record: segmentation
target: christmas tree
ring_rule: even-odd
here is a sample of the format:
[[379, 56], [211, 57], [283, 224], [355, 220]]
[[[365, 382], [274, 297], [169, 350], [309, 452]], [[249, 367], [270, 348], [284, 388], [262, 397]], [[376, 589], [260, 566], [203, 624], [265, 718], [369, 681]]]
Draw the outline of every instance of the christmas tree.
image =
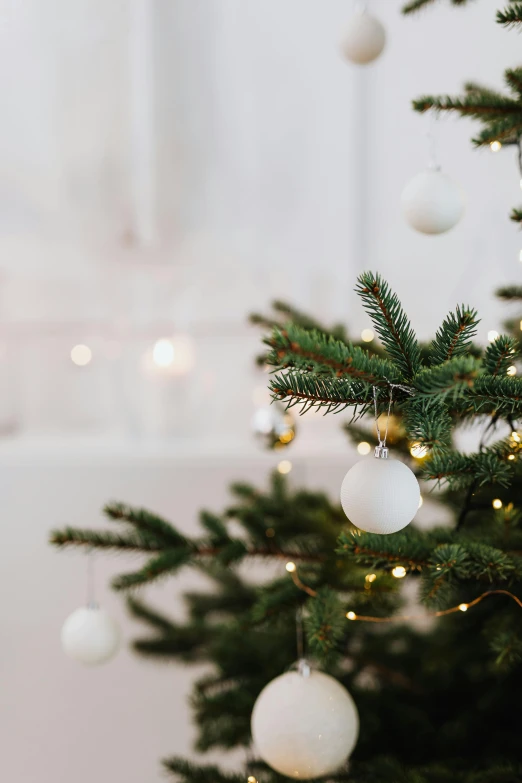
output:
[[[420, 344], [397, 295], [377, 272], [361, 274], [355, 287], [380, 339], [364, 344], [352, 342], [343, 327], [325, 327], [284, 303], [276, 303], [273, 315], [252, 318], [266, 333], [261, 361], [271, 367], [270, 388], [275, 401], [306, 411], [348, 412], [347, 434], [356, 444], [378, 441], [377, 460], [370, 454], [362, 460], [371, 470], [342, 496], [344, 508], [321, 493], [292, 488], [282, 474], [274, 473], [266, 490], [239, 483], [231, 488], [231, 504], [220, 514], [201, 512], [199, 537], [189, 538], [152, 512], [113, 502], [104, 509], [113, 529], [57, 530], [50, 537], [54, 545], [137, 552], [142, 558], [136, 571], [118, 576], [112, 587], [127, 594], [130, 612], [143, 623], [147, 633], [133, 645], [140, 654], [156, 659], [209, 664], [208, 672], [195, 685], [191, 704], [199, 731], [196, 751], [246, 749], [246, 762], [236, 773], [178, 758], [164, 760], [165, 768], [181, 783], [274, 783], [289, 779], [264, 762], [251, 740], [251, 714], [263, 688], [303, 657], [342, 683], [355, 700], [361, 729], [348, 763], [321, 776], [326, 780], [360, 783], [513, 783], [522, 781], [518, 699], [522, 689], [522, 432], [517, 429], [522, 413], [522, 380], [516, 377], [516, 363], [522, 349], [518, 320], [506, 322], [506, 331], [484, 349], [473, 342], [478, 316], [472, 308], [461, 304], [444, 320], [430, 344]], [[476, 117], [485, 125], [477, 143], [519, 144], [522, 130], [521, 77], [515, 69], [505, 74], [513, 95], [506, 97], [472, 84], [461, 99], [426, 97], [414, 102], [417, 110], [451, 110]], [[209, 590], [185, 595], [188, 620], [176, 623], [139, 599], [133, 589], [176, 574], [186, 567], [199, 569], [209, 578]], [[451, 520], [424, 531], [409, 523], [420, 497], [405, 489], [406, 517], [399, 478], [382, 494], [381, 472], [399, 461], [414, 471], [423, 491]], [[522, 3], [513, 3], [497, 18], [506, 26], [522, 22]], [[405, 610], [403, 586], [415, 585], [420, 606]], [[465, 429], [478, 433], [474, 450], [459, 450], [459, 438]], [[253, 561], [266, 563], [266, 579], [254, 581], [247, 566]], [[510, 287], [497, 292], [508, 301], [522, 300], [522, 288]], [[429, 4], [430, 0], [418, 0], [406, 6], [409, 13]], [[422, 627], [408, 620], [411, 615], [431, 618]], [[395, 533], [384, 530], [396, 513]], [[277, 700], [271, 718], [279, 724]], [[312, 718], [321, 726], [321, 711]], [[294, 752], [287, 738], [287, 757]], [[292, 777], [312, 777], [303, 771]], [[354, 507], [355, 494], [363, 501]]]

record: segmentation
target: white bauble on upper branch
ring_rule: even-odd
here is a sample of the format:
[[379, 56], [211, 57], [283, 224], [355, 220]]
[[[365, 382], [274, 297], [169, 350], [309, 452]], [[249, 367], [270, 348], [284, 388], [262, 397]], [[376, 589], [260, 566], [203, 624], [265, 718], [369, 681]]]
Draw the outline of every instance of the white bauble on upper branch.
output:
[[357, 741], [359, 726], [357, 709], [348, 691], [334, 678], [321, 672], [312, 670], [305, 661], [299, 661], [299, 671], [289, 671], [270, 682], [261, 692], [254, 706], [251, 722], [253, 742], [260, 756], [268, 765], [281, 774], [296, 779], [311, 779], [331, 774], [345, 764]]
[[418, 174], [407, 184], [402, 193], [401, 201], [403, 213], [407, 221], [415, 230], [428, 235], [441, 234], [453, 228], [459, 221], [463, 215], [465, 204], [463, 191], [457, 183], [435, 166], [431, 166]]
[[363, 9], [356, 12], [349, 22], [341, 43], [341, 50], [344, 57], [351, 62], [357, 64], [367, 64], [377, 59], [384, 49], [386, 38], [385, 30], [381, 22], [375, 17]]
[[347, 473], [341, 486], [341, 503], [344, 511], [353, 525], [366, 532], [380, 534], [390, 534], [400, 531], [412, 521], [419, 507], [420, 499], [420, 487], [414, 474], [405, 464], [395, 459], [368, 457], [356, 463]]

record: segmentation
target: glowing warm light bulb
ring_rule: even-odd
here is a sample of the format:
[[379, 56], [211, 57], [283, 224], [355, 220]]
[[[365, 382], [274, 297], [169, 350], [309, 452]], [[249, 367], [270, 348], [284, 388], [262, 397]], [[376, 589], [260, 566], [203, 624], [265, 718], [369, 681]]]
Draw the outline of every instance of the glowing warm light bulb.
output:
[[487, 336], [489, 342], [493, 342], [499, 337], [499, 333], [495, 330], [489, 330]]
[[290, 561], [286, 563], [286, 570], [290, 573], [292, 573], [296, 571], [296, 565], [294, 562]]
[[420, 443], [413, 443], [410, 448], [410, 453], [413, 457], [417, 459], [421, 459], [425, 458], [428, 454], [429, 450], [426, 446]]
[[508, 460], [511, 461], [515, 460], [515, 456], [514, 454], [510, 454], [509, 456], [508, 454]]
[[376, 574], [372, 573], [366, 575], [365, 580], [370, 583], [374, 582], [375, 581], [377, 577]]
[[509, 376], [513, 376], [517, 374], [517, 369], [515, 365], [512, 365], [508, 367], [507, 371], [507, 375]]
[[368, 329], [364, 329], [361, 333], [361, 338], [363, 342], [371, 342], [373, 341], [375, 336], [373, 331], [372, 330], [367, 328]]
[[461, 603], [458, 608], [459, 608], [459, 610], [463, 612], [467, 611], [468, 607], [468, 604], [464, 603]]
[[497, 498], [492, 501], [492, 505], [494, 509], [498, 510], [502, 508], [503, 505], [502, 500]]
[[490, 143], [490, 148], [492, 152], [499, 152], [502, 147], [501, 141], [495, 140]]
[[168, 339], [164, 338], [156, 341], [154, 345], [152, 354], [154, 363], [159, 367], [169, 367], [173, 362], [175, 353], [173, 343]]
[[280, 461], [277, 467], [278, 472], [282, 474], [286, 474], [290, 472], [292, 469], [292, 463], [288, 460], [284, 460]]
[[357, 449], [358, 453], [362, 455], [367, 455], [371, 450], [371, 445], [366, 442], [362, 442], [358, 444]]
[[247, 779], [247, 783], [258, 783], [257, 779], [253, 776], [249, 776]]
[[356, 613], [352, 611], [349, 611], [346, 615], [347, 619], [351, 620], [355, 620], [356, 618]]
[[517, 431], [512, 431], [511, 433], [511, 437], [516, 443], [520, 443], [521, 442], [521, 438]]
[[92, 351], [89, 346], [83, 344], [79, 344], [74, 346], [71, 350], [70, 355], [72, 362], [78, 366], [84, 366], [90, 363], [92, 358]]
[[395, 566], [392, 571], [392, 575], [396, 578], [404, 578], [406, 575], [406, 571], [405, 567], [401, 566]]

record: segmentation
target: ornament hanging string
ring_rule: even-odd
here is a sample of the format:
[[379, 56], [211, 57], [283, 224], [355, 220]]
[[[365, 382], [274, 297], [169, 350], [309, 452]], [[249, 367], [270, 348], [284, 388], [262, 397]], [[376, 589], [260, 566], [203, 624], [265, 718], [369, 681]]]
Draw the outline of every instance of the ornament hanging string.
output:
[[389, 396], [389, 400], [384, 437], [381, 437], [381, 433], [379, 425], [378, 402], [377, 390], [374, 385], [373, 391], [375, 414], [375, 425], [378, 442], [378, 446], [376, 450], [376, 455], [381, 453], [386, 450], [386, 442], [388, 434], [389, 422], [393, 400], [393, 389], [390, 385]]
[[89, 547], [87, 554], [87, 606], [90, 608], [97, 608], [95, 589], [94, 559], [94, 551], [92, 547]]
[[438, 162], [437, 147], [437, 134], [436, 136], [438, 117], [436, 114], [430, 113], [429, 122], [429, 128], [426, 134], [428, 140], [429, 158], [428, 168], [437, 171], [441, 170]]
[[399, 389], [412, 396], [415, 394], [414, 390], [410, 387], [400, 384], [396, 384], [388, 382], [389, 392], [389, 399], [384, 437], [381, 437], [381, 433], [379, 425], [378, 400], [378, 392], [375, 386], [373, 388], [373, 392], [375, 419], [375, 425], [378, 442], [375, 452], [375, 456], [387, 456], [386, 443], [388, 433], [389, 423], [393, 401], [393, 389]]

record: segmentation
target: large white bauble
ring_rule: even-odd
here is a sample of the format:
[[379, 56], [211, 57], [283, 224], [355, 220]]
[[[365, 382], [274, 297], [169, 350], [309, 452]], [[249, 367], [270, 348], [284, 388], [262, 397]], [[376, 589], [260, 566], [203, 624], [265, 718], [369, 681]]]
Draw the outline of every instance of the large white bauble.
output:
[[359, 722], [357, 709], [348, 691], [334, 678], [321, 672], [312, 671], [306, 676], [296, 671], [290, 671], [276, 678], [263, 689], [256, 701], [252, 714], [251, 727], [254, 744], [262, 759], [277, 772], [292, 778], [309, 779], [323, 776], [334, 772], [345, 763], [354, 747], [358, 736]]
[[386, 35], [384, 27], [378, 19], [364, 11], [355, 14], [350, 20], [341, 44], [341, 50], [345, 58], [356, 64], [366, 64], [372, 62], [380, 55], [384, 48], [386, 40]]
[[341, 489], [341, 504], [348, 518], [355, 526], [366, 532], [381, 534], [392, 534], [402, 529], [412, 521], [419, 507], [420, 495], [420, 487], [414, 474], [405, 464], [397, 460], [369, 457], [356, 463], [346, 474]]
[[61, 641], [64, 652], [70, 657], [86, 665], [98, 665], [106, 662], [112, 658], [119, 649], [121, 638], [119, 627], [112, 617], [104, 610], [98, 607], [82, 607], [77, 609], [66, 619], [61, 632]]
[[464, 197], [460, 186], [444, 173], [435, 168], [428, 168], [415, 176], [404, 188], [401, 199], [403, 213], [408, 223], [419, 232], [426, 234], [440, 234], [449, 230], [458, 223], [464, 213]]

